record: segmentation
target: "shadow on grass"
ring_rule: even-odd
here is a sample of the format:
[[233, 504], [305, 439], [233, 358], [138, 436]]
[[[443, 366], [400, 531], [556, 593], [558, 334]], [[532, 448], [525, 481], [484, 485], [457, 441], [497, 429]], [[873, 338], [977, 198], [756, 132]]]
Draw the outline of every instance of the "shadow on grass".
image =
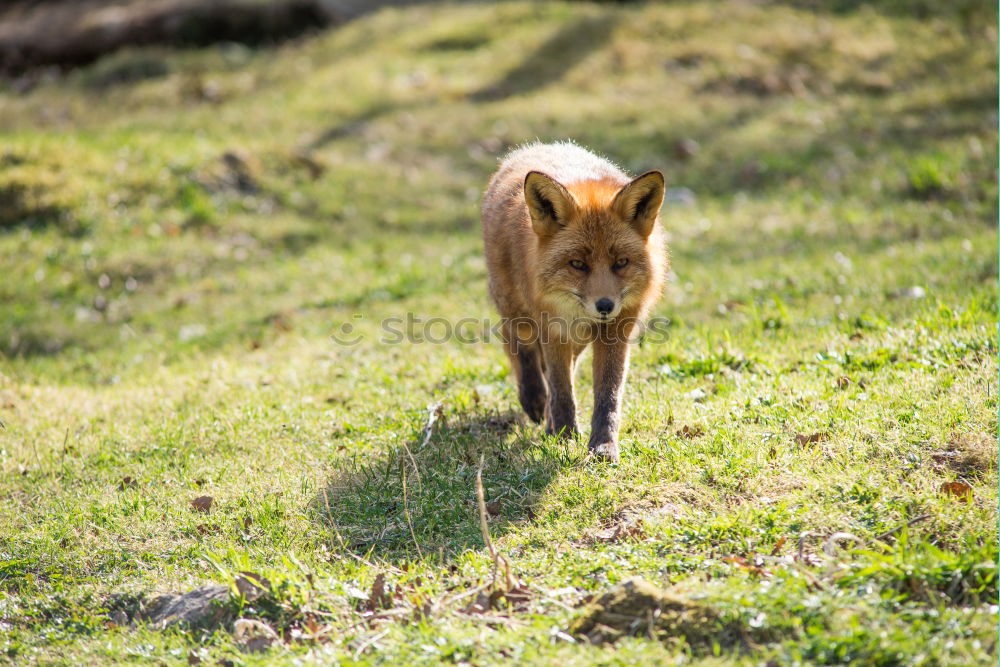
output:
[[413, 104], [378, 103], [330, 127], [322, 132], [308, 144], [307, 151], [313, 151], [318, 150], [335, 141], [354, 135], [359, 135], [368, 124], [386, 115], [415, 108]]
[[[597, 17], [585, 17], [563, 25], [535, 50], [527, 55], [519, 64], [493, 83], [485, 86], [469, 95], [468, 99], [475, 102], [486, 102], [502, 100], [515, 95], [529, 93], [561, 79], [567, 71], [590, 53], [599, 50], [609, 41], [618, 19], [616, 15], [604, 15]], [[346, 137], [360, 134], [368, 124], [391, 114], [408, 111], [433, 104], [434, 100], [400, 104], [385, 102], [376, 104], [330, 127], [319, 134], [307, 147], [310, 151], [320, 149], [333, 142]]]
[[344, 468], [333, 477], [316, 501], [317, 519], [330, 527], [333, 541], [359, 555], [390, 560], [438, 554], [445, 560], [468, 548], [483, 548], [476, 496], [476, 475], [481, 455], [484, 459], [483, 474], [484, 494], [491, 517], [490, 528], [494, 537], [502, 535], [511, 523], [533, 518], [532, 504], [558, 471], [575, 460], [568, 447], [530, 438], [513, 413], [490, 413], [444, 417], [426, 442], [423, 434], [382, 454], [345, 462]]
[[495, 82], [469, 95], [470, 101], [485, 102], [505, 99], [518, 94], [524, 94], [541, 88], [562, 78], [566, 72], [589, 54], [602, 48], [609, 40], [618, 21], [618, 15], [605, 14], [597, 17], [584, 17], [563, 25], [535, 50], [525, 56], [521, 63]]

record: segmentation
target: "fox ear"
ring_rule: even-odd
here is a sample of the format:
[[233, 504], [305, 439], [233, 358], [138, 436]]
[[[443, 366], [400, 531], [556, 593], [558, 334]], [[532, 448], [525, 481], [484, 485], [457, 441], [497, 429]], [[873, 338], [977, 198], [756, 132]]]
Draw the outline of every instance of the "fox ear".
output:
[[531, 171], [526, 176], [524, 184], [524, 195], [529, 211], [534, 231], [540, 236], [552, 235], [568, 223], [576, 211], [576, 203], [571, 193], [562, 185], [550, 177], [538, 171]]
[[665, 182], [663, 174], [657, 170], [652, 170], [641, 175], [622, 188], [617, 194], [612, 204], [612, 209], [620, 216], [631, 224], [641, 236], [646, 237], [651, 233], [663, 202], [665, 190]]

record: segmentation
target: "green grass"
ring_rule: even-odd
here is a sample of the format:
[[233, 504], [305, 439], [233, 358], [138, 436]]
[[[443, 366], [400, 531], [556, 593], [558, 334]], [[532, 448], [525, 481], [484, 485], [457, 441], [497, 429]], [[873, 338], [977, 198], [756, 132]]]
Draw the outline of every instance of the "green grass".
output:
[[[689, 660], [697, 664], [994, 664], [997, 658], [997, 115], [995, 10], [989, 7], [910, 18], [893, 6], [813, 12], [781, 5], [508, 3], [385, 10], [318, 37], [269, 50], [126, 51], [25, 92], [0, 88], [0, 543], [0, 661], [76, 664], [117, 661], [261, 664], [305, 662], [647, 664]], [[674, 275], [656, 314], [670, 323], [636, 349], [626, 395], [620, 466], [586, 461], [585, 442], [557, 442], [523, 422], [502, 350], [493, 343], [379, 342], [385, 318], [496, 318], [487, 297], [477, 207], [498, 155], [524, 141], [568, 138], [613, 157], [633, 172], [661, 167], [672, 187], [690, 187], [697, 201], [664, 208]], [[598, 646], [565, 634], [582, 600], [636, 574], [715, 609], [708, 643], [642, 635]], [[247, 569], [270, 579], [270, 591], [254, 603], [234, 595], [226, 622], [197, 629], [120, 628], [110, 620], [156, 594], [231, 581]], [[531, 598], [478, 616], [459, 595], [494, 579], [477, 519], [475, 477], [481, 455], [492, 537]], [[230, 622], [238, 616], [262, 620], [284, 637], [264, 654], [241, 653]], [[368, 606], [356, 597], [383, 574], [391, 597]], [[592, 404], [586, 363], [578, 387], [585, 424]], [[365, 339], [351, 348], [332, 340], [346, 322]], [[443, 417], [425, 440], [428, 406], [441, 401]], [[951, 480], [970, 485], [972, 500], [940, 492]], [[215, 498], [209, 514], [192, 511], [189, 501], [204, 494]], [[115, 70], [150, 73], [112, 86]], [[858, 538], [828, 545], [838, 531]]]

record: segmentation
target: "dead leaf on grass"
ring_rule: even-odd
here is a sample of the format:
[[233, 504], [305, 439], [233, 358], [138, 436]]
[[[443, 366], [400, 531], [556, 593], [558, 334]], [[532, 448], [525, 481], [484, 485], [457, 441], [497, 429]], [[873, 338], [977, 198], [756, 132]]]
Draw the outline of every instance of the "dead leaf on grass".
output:
[[723, 559], [724, 561], [735, 565], [753, 575], [767, 578], [772, 576], [771, 572], [763, 567], [764, 560], [759, 555], [754, 555], [751, 561], [742, 556], [732, 555]]
[[703, 429], [699, 426], [690, 427], [686, 425], [676, 432], [677, 436], [690, 439], [702, 436], [704, 433]]
[[369, 611], [376, 611], [382, 609], [389, 609], [392, 605], [392, 599], [386, 588], [386, 578], [384, 573], [379, 573], [373, 582], [371, 590], [369, 594], [366, 606]]
[[956, 497], [961, 502], [969, 503], [973, 496], [973, 488], [968, 484], [961, 481], [943, 482], [940, 487], [940, 491], [944, 494]]
[[850, 386], [851, 382], [850, 378], [846, 376], [840, 376], [836, 381], [836, 386], [842, 390], [846, 389]]
[[137, 480], [129, 476], [125, 476], [119, 483], [119, 490], [123, 491], [127, 489], [133, 488], [137, 488], [138, 484]]
[[204, 496], [200, 496], [190, 501], [192, 508], [196, 511], [208, 513], [212, 506], [214, 498], [206, 495]]
[[803, 446], [826, 440], [829, 435], [825, 432], [817, 432], [810, 435], [798, 434], [795, 436], [795, 440], [798, 445]]
[[199, 535], [203, 536], [211, 534], [217, 534], [219, 531], [219, 526], [214, 524], [196, 524], [195, 529]]
[[489, 516], [494, 517], [500, 515], [501, 508], [501, 504], [499, 500], [495, 500], [486, 503], [486, 509]]
[[775, 544], [771, 552], [771, 556], [778, 556], [782, 548], [787, 541], [786, 537], [781, 537]]

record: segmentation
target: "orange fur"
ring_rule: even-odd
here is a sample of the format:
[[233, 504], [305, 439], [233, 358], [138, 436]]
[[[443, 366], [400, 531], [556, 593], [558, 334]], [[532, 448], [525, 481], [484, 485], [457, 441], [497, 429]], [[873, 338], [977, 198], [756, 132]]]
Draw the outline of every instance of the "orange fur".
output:
[[522, 405], [535, 421], [545, 420], [549, 432], [570, 434], [576, 431], [573, 373], [579, 353], [589, 344], [594, 344], [595, 404], [590, 446], [599, 455], [617, 459], [617, 435], [621, 393], [628, 364], [628, 336], [660, 296], [668, 266], [658, 214], [663, 195], [663, 178], [659, 172], [649, 172], [633, 180], [609, 162], [571, 143], [530, 145], [508, 154], [491, 180], [483, 200], [482, 213], [490, 293], [505, 321], [506, 347], [516, 373]]

